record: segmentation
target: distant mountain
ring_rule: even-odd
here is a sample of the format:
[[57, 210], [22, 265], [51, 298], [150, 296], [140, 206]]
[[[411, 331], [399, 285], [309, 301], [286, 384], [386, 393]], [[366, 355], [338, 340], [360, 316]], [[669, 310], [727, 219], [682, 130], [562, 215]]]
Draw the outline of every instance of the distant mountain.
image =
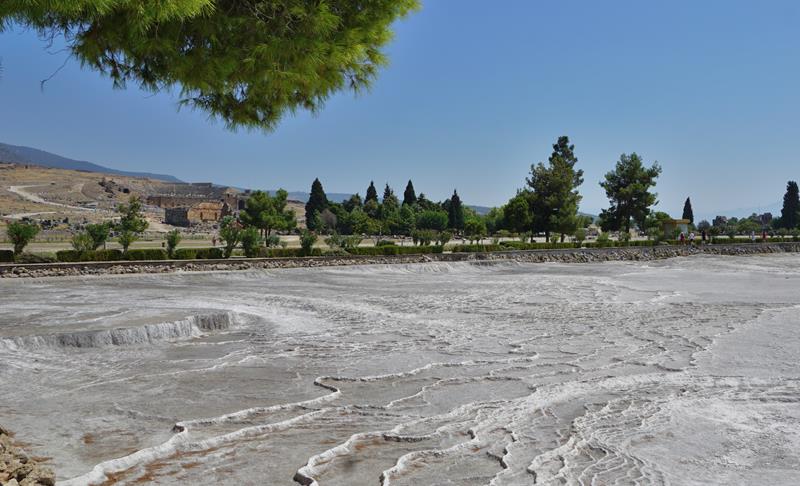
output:
[[761, 206], [740, 208], [717, 211], [713, 213], [700, 211], [695, 212], [695, 222], [705, 219], [711, 222], [715, 216], [720, 215], [728, 217], [735, 217], [739, 218], [743, 217], [747, 217], [755, 213], [756, 214], [771, 213], [774, 217], [778, 217], [781, 215], [782, 207], [782, 202], [780, 201], [772, 204]]
[[171, 182], [184, 182], [171, 175], [126, 171], [113, 169], [89, 162], [70, 159], [56, 154], [29, 147], [12, 145], [0, 143], [0, 161], [21, 164], [28, 164], [54, 168], [95, 172], [134, 177], [143, 177]]

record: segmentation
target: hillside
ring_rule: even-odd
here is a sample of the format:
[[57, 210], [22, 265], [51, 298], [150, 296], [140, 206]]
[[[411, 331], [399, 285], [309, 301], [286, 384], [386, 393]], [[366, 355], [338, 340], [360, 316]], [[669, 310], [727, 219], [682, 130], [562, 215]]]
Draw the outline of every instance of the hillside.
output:
[[125, 171], [114, 169], [86, 161], [75, 160], [55, 154], [34, 148], [0, 143], [0, 162], [34, 165], [51, 168], [85, 171], [132, 177], [142, 177], [172, 182], [182, 182], [172, 175]]

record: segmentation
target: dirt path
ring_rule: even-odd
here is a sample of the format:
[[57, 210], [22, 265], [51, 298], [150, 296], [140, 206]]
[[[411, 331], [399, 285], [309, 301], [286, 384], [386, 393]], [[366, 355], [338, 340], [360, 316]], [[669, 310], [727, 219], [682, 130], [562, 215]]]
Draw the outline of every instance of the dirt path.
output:
[[[83, 211], [94, 211], [93, 209], [76, 206], [74, 206], [48, 201], [44, 199], [40, 196], [34, 193], [29, 192], [25, 189], [36, 187], [47, 187], [49, 184], [37, 184], [33, 185], [8, 186], [8, 190], [13, 193], [29, 201], [44, 204], [61, 207], [74, 210]], [[12, 218], [18, 215], [10, 215]]]

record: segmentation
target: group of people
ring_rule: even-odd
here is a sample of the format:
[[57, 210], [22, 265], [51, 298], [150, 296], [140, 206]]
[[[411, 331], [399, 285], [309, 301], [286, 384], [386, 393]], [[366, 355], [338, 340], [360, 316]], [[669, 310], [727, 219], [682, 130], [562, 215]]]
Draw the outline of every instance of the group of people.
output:
[[[680, 232], [678, 240], [681, 245], [686, 244], [687, 240], [689, 244], [693, 244], [695, 239], [696, 239], [696, 235], [694, 231], [689, 233], [688, 237], [684, 232]], [[707, 234], [704, 229], [701, 233], [702, 243], [705, 243], [707, 239]]]
[[[686, 244], [687, 240], [689, 244], [693, 244], [696, 237], [695, 232], [693, 231], [689, 233], [688, 237], [684, 232], [680, 232], [678, 240], [681, 245]], [[707, 234], [706, 230], [702, 230], [701, 234], [702, 242], [704, 245], [707, 240]], [[756, 233], [753, 231], [751, 231], [750, 238], [751, 242], [756, 242]], [[766, 230], [762, 231], [762, 240], [767, 241], [768, 237]]]

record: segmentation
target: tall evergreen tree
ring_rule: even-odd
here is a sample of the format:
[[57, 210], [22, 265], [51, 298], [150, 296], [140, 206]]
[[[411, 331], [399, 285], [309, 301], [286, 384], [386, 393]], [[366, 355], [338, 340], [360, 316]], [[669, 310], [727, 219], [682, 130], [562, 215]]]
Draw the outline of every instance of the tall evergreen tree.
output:
[[792, 229], [797, 228], [800, 224], [800, 195], [797, 182], [793, 181], [789, 181], [787, 184], [787, 188], [783, 200], [783, 205], [781, 217], [781, 225], [788, 229]]
[[386, 182], [383, 195], [383, 200], [384, 202], [388, 199], [394, 198], [394, 192], [392, 188]]
[[409, 180], [404, 192], [403, 205], [412, 205], [416, 203], [417, 199], [412, 181]]
[[376, 187], [375, 189], [374, 181], [371, 181], [369, 186], [366, 192], [366, 195], [364, 201], [365, 204], [371, 201], [375, 201], [376, 202], [378, 201], [378, 197]]
[[641, 228], [645, 227], [645, 220], [650, 211], [650, 207], [657, 204], [657, 193], [650, 193], [650, 188], [656, 185], [656, 180], [662, 171], [660, 165], [656, 162], [649, 168], [644, 167], [641, 157], [635, 153], [628, 155], [622, 154], [613, 171], [608, 172], [600, 185], [605, 191], [611, 205], [608, 209], [603, 210], [600, 216], [604, 230], [631, 230], [631, 219]]
[[462, 230], [464, 227], [464, 210], [459, 196], [458, 195], [455, 189], [450, 199], [450, 203], [448, 209], [448, 220], [449, 228], [456, 230]]
[[541, 162], [537, 165], [532, 165], [530, 175], [526, 182], [531, 191], [530, 198], [532, 213], [531, 219], [534, 231], [544, 231], [548, 240], [551, 232], [561, 233], [562, 241], [565, 234], [571, 233], [577, 228], [578, 222], [577, 212], [581, 197], [577, 189], [583, 182], [583, 171], [574, 169], [578, 160], [574, 153], [574, 145], [570, 144], [567, 136], [561, 136], [553, 146], [553, 151], [546, 166]]
[[692, 225], [694, 223], [694, 219], [692, 205], [689, 197], [687, 197], [683, 209], [682, 219], [689, 220]]
[[306, 225], [309, 230], [317, 230], [319, 225], [319, 216], [328, 206], [328, 201], [322, 185], [318, 178], [315, 178], [312, 185], [309, 199], [305, 207]]

